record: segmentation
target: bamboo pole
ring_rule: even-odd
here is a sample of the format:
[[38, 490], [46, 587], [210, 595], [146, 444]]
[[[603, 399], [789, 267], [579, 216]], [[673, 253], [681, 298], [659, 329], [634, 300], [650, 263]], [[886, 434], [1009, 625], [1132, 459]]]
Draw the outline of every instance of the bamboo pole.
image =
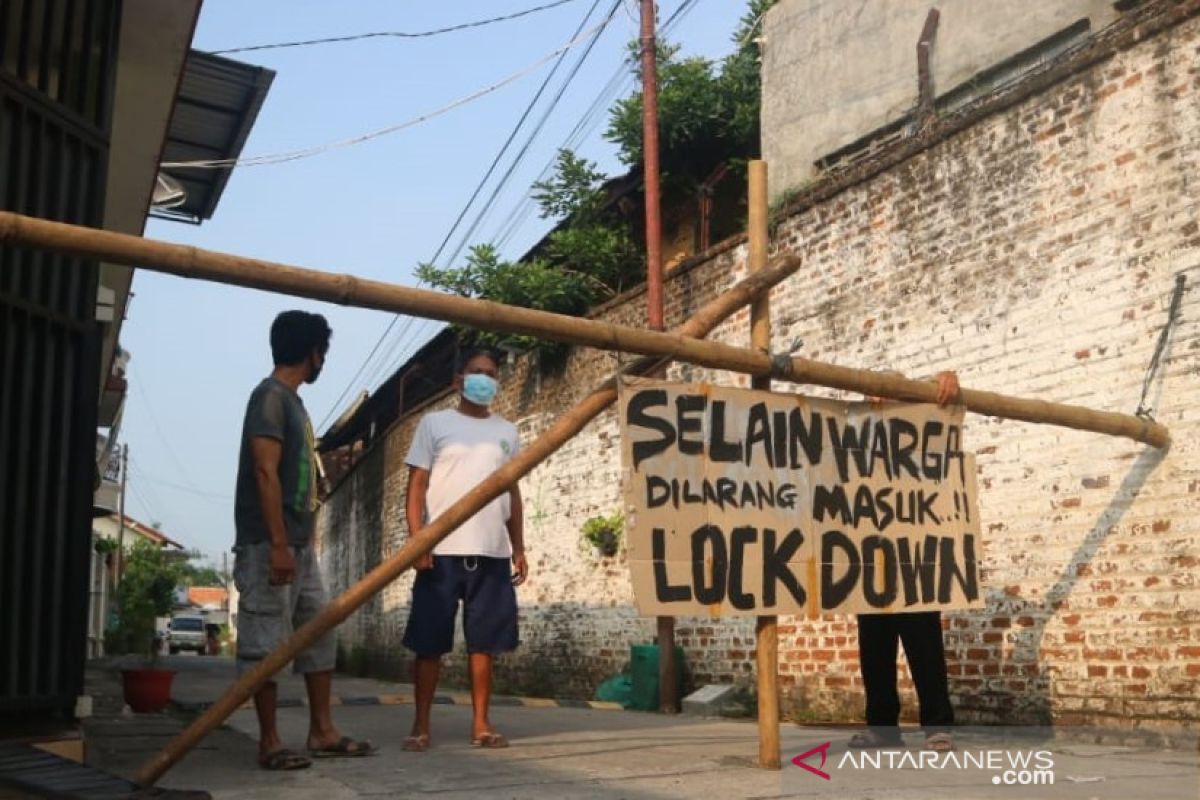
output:
[[[562, 446], [617, 399], [617, 375], [612, 376], [564, 414], [549, 429], [403, 545], [400, 550], [335, 599], [313, 619], [297, 630], [278, 648], [242, 676], [217, 701], [163, 749], [140, 767], [134, 778], [142, 786], [150, 786], [294, 658], [411, 567], [413, 563], [493, 499], [510, 490], [515, 483]], [[712, 301], [677, 329], [685, 336], [703, 336], [761, 292], [779, 283], [798, 268], [798, 261], [787, 261], [761, 272], [755, 273]], [[642, 374], [659, 366], [659, 359], [641, 359], [629, 368], [629, 373]]]
[[[756, 658], [759, 753], [759, 766], [765, 769], [780, 769], [781, 765], [778, 678], [778, 621], [775, 615], [763, 615], [756, 618]], [[749, 274], [755, 274], [767, 268], [768, 240], [767, 163], [760, 160], [751, 160], [748, 166], [749, 215], [748, 220], [749, 250]], [[765, 292], [752, 303], [750, 313], [751, 348], [758, 353], [770, 354], [770, 305], [769, 292]], [[754, 376], [751, 385], [755, 390], [770, 391], [771, 376]]]
[[[489, 331], [525, 334], [578, 345], [667, 358], [704, 366], [801, 383], [810, 383], [897, 400], [936, 402], [935, 384], [797, 358], [773, 358], [767, 354], [692, 337], [681, 331], [659, 332], [455, 296], [145, 239], [140, 237], [37, 219], [8, 212], [0, 212], [0, 243], [28, 246], [181, 276], [458, 323]], [[1162, 449], [1171, 441], [1166, 426], [1131, 415], [963, 389], [960, 398], [966, 409], [979, 414], [1059, 426], [1128, 438]], [[797, 269], [800, 257], [784, 256], [773, 261], [776, 266]]]

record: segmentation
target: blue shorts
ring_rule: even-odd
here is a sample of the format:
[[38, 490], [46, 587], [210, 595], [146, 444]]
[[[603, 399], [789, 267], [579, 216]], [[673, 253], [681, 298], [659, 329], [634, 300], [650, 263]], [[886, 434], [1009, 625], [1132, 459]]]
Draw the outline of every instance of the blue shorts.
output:
[[455, 620], [460, 600], [463, 605], [463, 625], [468, 653], [498, 654], [516, 649], [519, 643], [516, 596], [512, 580], [512, 567], [509, 559], [478, 556], [450, 556], [434, 555], [432, 569], [418, 571], [414, 584], [409, 616], [403, 642], [404, 646], [419, 656], [437, 656], [452, 652]]

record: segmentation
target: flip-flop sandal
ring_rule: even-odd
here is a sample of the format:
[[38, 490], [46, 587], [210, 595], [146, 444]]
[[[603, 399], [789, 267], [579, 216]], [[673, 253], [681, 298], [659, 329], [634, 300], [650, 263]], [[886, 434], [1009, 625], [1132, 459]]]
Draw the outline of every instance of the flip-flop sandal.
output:
[[507, 748], [509, 744], [508, 740], [501, 734], [494, 732], [487, 732], [471, 740], [471, 746], [488, 749], [494, 749]]
[[852, 735], [848, 742], [847, 746], [851, 749], [871, 749], [903, 747], [903, 740], [899, 738], [894, 739], [885, 737], [877, 732], [869, 731], [856, 733]]
[[428, 734], [408, 735], [403, 741], [402, 746], [402, 750], [408, 752], [424, 752], [430, 747], [431, 743], [430, 738]]
[[304, 769], [312, 766], [312, 760], [292, 750], [284, 748], [265, 755], [260, 755], [258, 760], [259, 766], [263, 769], [271, 771], [288, 771]]
[[309, 748], [309, 754], [314, 758], [328, 758], [359, 757], [368, 756], [375, 752], [375, 747], [368, 741], [357, 741], [348, 736], [343, 736], [335, 744], [319, 748]]
[[930, 735], [926, 737], [924, 746], [926, 750], [937, 752], [950, 752], [955, 749], [952, 736], [948, 733], [941, 732]]

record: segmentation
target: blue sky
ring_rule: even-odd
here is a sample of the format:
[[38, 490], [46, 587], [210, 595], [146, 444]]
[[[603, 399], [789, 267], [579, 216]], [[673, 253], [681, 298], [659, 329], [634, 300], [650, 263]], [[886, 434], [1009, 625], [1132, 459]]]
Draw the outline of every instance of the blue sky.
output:
[[[315, 424], [320, 427], [391, 319], [389, 315], [138, 271], [122, 343], [132, 356], [122, 437], [132, 453], [128, 512], [218, 560], [233, 542], [232, 497], [242, 416], [247, 393], [272, 369], [266, 331], [276, 313], [292, 307], [325, 313], [335, 333], [322, 379], [301, 391]], [[151, 220], [146, 236], [413, 286], [415, 265], [431, 259], [511, 130], [553, 65], [549, 63], [510, 85], [428, 122], [365, 143], [290, 163], [236, 168], [213, 219], [199, 227]], [[242, 155], [263, 155], [349, 138], [428, 113], [517, 72], [569, 42], [594, 0], [571, 0], [559, 7], [494, 25], [422, 39], [380, 39], [235, 54], [230, 57], [274, 69], [277, 77]], [[498, 0], [433, 4], [355, 0], [205, 0], [193, 46], [206, 50], [379, 31], [422, 31], [520, 11], [551, 0]], [[624, 1], [468, 244], [499, 240], [504, 254], [515, 258], [548, 229], [525, 200], [529, 189], [620, 67], [628, 42], [637, 36], [637, 0]], [[732, 50], [731, 34], [746, 5], [743, 0], [697, 0], [667, 36], [688, 54], [720, 58]], [[401, 320], [375, 359], [347, 395], [377, 386], [403, 357], [437, 330], [433, 323]], [[584, 46], [573, 48], [480, 199], [486, 199], [578, 57]], [[607, 114], [601, 114], [577, 150], [614, 175], [622, 171], [612, 145], [602, 139]], [[584, 30], [604, 22], [613, 0], [600, 0]], [[659, 18], [669, 18], [685, 0], [662, 0]], [[453, 250], [465, 226], [461, 226], [439, 263]], [[478, 201], [464, 221], [473, 222], [482, 204]]]

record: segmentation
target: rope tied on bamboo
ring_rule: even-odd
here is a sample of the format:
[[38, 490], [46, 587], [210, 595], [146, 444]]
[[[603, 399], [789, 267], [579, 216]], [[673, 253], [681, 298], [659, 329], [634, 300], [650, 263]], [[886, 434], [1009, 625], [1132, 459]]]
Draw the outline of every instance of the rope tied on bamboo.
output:
[[341, 305], [350, 305], [358, 294], [359, 281], [356, 277], [347, 273], [343, 273], [339, 278], [339, 283], [343, 287], [337, 299]]

